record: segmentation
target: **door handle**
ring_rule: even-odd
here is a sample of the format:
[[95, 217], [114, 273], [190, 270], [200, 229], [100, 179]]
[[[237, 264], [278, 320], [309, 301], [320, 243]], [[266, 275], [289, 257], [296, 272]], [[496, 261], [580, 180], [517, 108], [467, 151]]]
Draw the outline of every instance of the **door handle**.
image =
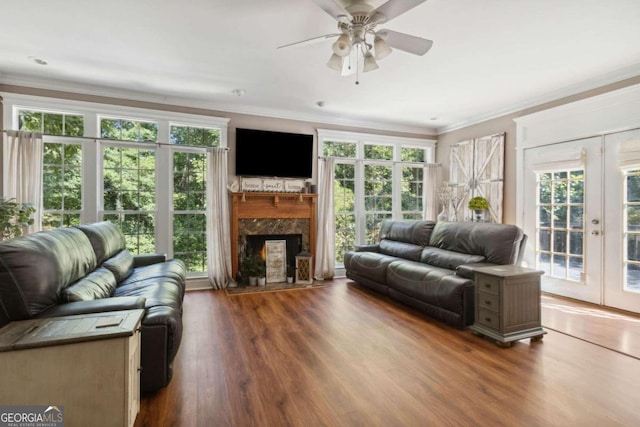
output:
[[600, 235], [600, 232], [597, 230], [595, 230], [591, 232], [591, 235], [596, 236]]
[[593, 219], [591, 222], [592, 224], [597, 225], [601, 222], [597, 219]]

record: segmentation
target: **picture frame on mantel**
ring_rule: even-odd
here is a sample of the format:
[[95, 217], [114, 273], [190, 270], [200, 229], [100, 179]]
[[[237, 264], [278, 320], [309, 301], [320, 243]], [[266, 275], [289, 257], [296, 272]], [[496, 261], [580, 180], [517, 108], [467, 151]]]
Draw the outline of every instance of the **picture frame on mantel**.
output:
[[263, 182], [261, 178], [242, 178], [241, 183], [241, 191], [246, 192], [246, 191], [251, 192], [258, 192], [263, 191]]

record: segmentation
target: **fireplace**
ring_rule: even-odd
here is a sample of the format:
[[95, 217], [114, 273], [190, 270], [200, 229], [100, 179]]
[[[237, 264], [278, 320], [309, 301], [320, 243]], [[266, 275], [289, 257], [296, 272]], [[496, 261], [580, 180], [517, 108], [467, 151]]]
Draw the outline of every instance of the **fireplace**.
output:
[[301, 252], [302, 248], [302, 234], [262, 234], [258, 235], [246, 235], [246, 243], [240, 246], [245, 248], [241, 252], [241, 257], [244, 256], [258, 255], [265, 260], [266, 255], [264, 254], [265, 248], [265, 242], [268, 240], [284, 240], [286, 247], [286, 265], [289, 266], [295, 267], [295, 256]]
[[231, 193], [231, 247], [233, 276], [237, 277], [240, 259], [246, 252], [247, 242], [251, 236], [264, 235], [270, 239], [279, 240], [287, 240], [279, 237], [289, 235], [299, 235], [300, 245], [293, 249], [293, 259], [289, 259], [289, 246], [287, 242], [287, 264], [295, 265], [295, 255], [305, 249], [315, 256], [316, 201], [318, 195], [309, 193], [281, 193], [247, 192], [245, 193]]

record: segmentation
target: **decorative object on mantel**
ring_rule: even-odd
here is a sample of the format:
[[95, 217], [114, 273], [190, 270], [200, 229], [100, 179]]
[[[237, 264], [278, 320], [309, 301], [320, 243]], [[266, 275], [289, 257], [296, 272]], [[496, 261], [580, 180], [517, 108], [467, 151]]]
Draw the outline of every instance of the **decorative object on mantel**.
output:
[[304, 250], [295, 256], [296, 262], [296, 284], [313, 284], [312, 270], [312, 257], [310, 253]]
[[227, 187], [230, 192], [236, 192], [238, 191], [240, 186], [238, 181], [237, 179], [227, 186]]
[[[308, 192], [308, 183], [301, 179], [289, 179], [267, 178], [249, 178], [243, 177], [241, 180], [240, 190], [243, 192], [262, 192], [285, 193], [304, 193]], [[238, 192], [238, 187], [234, 190], [229, 186], [229, 190], [233, 192]]]
[[22, 235], [24, 230], [30, 225], [34, 224], [33, 214], [36, 210], [31, 203], [18, 203], [13, 199], [6, 199], [2, 196], [0, 196], [0, 240], [7, 240]]
[[[468, 206], [468, 200], [477, 196], [482, 196], [488, 201], [489, 205], [488, 213], [489, 217], [484, 219], [498, 224], [502, 222], [502, 209], [504, 177], [504, 146], [506, 133], [502, 133], [471, 139], [452, 145], [450, 149], [450, 171], [449, 182], [453, 189], [460, 196], [458, 206]], [[474, 217], [470, 211], [465, 217], [470, 220]]]
[[486, 212], [489, 208], [489, 203], [483, 196], [477, 196], [470, 199], [468, 203], [468, 207], [474, 214], [472, 218], [472, 222], [485, 222]]
[[243, 177], [241, 181], [241, 189], [244, 193], [245, 192], [249, 191], [258, 192], [262, 191], [262, 179], [260, 178], [245, 178]]

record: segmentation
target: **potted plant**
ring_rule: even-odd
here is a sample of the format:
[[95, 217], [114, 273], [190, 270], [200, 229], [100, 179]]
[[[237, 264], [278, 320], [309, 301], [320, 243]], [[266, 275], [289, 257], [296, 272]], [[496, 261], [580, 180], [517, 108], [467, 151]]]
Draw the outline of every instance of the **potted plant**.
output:
[[468, 208], [475, 213], [475, 221], [478, 222], [484, 219], [485, 212], [489, 208], [489, 204], [486, 198], [481, 196], [477, 196], [470, 199], [468, 203]]
[[22, 235], [24, 229], [33, 224], [34, 220], [32, 216], [36, 209], [31, 204], [25, 203], [20, 204], [15, 201], [15, 199], [6, 199], [0, 195], [0, 240], [7, 240]]
[[260, 260], [258, 256], [254, 255], [245, 255], [242, 261], [241, 266], [242, 276], [248, 278], [248, 284], [251, 286], [255, 286], [257, 283], [258, 271]]
[[265, 261], [260, 258], [261, 257], [256, 256], [257, 261], [256, 263], [256, 267], [257, 285], [260, 286], [265, 286], [266, 282], [266, 265]]

